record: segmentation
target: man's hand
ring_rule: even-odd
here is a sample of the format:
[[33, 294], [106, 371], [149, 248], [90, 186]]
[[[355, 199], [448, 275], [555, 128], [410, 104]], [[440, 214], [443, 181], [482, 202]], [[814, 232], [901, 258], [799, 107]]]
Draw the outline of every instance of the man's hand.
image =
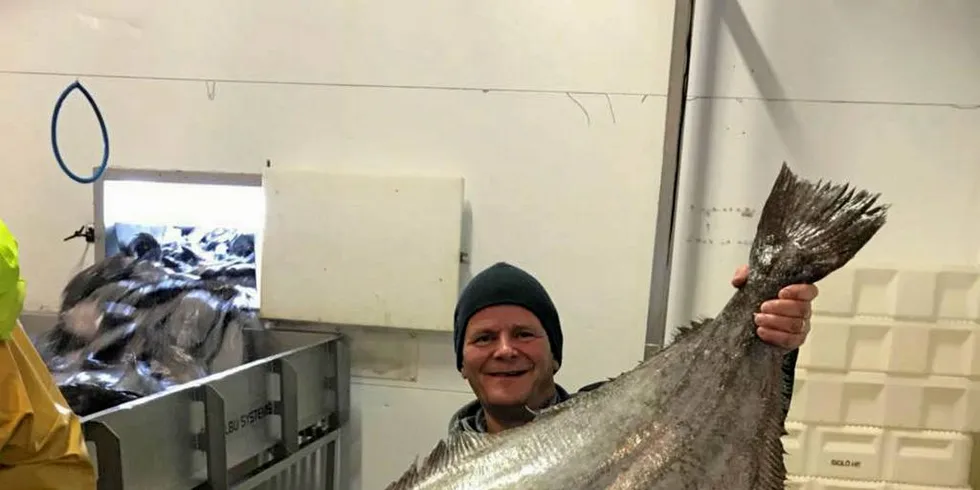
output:
[[[815, 285], [801, 284], [795, 284], [783, 288], [778, 295], [778, 299], [770, 300], [763, 303], [760, 308], [761, 312], [755, 314], [755, 322], [757, 326], [757, 333], [761, 339], [768, 343], [791, 350], [799, 348], [805, 341], [810, 329], [811, 303], [818, 295], [819, 291]], [[742, 287], [747, 281], [749, 269], [746, 264], [736, 271], [731, 284], [737, 288]]]

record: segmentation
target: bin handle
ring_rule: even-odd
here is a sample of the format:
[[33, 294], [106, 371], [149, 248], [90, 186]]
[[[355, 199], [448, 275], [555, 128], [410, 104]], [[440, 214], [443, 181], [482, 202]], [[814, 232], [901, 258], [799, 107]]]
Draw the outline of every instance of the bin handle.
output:
[[203, 402], [205, 423], [203, 438], [199, 437], [199, 446], [204, 448], [206, 456], [208, 486], [212, 490], [228, 490], [229, 486], [228, 479], [225, 431], [226, 422], [224, 400], [220, 393], [213, 386], [203, 385], [196, 390], [196, 399]]
[[121, 445], [118, 435], [107, 425], [103, 422], [98, 420], [89, 420], [82, 424], [83, 432], [86, 439], [93, 442], [96, 446], [97, 474], [97, 490], [124, 490], [123, 483]]
[[298, 384], [297, 371], [287, 359], [281, 357], [275, 364], [275, 369], [278, 373], [280, 378], [280, 398], [276, 405], [276, 411], [280, 418], [281, 426], [281, 435], [285, 451], [287, 455], [295, 453], [299, 449], [298, 432]]

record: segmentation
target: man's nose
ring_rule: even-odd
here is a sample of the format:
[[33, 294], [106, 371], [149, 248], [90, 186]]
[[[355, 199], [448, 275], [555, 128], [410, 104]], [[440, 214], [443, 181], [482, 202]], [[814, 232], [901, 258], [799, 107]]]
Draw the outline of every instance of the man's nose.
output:
[[507, 336], [501, 336], [498, 341], [497, 347], [494, 352], [494, 356], [503, 358], [506, 357], [513, 357], [517, 355], [517, 350], [515, 349], [511, 339]]

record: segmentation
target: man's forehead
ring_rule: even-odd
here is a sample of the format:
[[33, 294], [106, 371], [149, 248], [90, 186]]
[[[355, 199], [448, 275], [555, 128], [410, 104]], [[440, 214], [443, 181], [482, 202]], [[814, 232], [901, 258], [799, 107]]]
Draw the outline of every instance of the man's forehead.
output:
[[470, 337], [477, 335], [481, 335], [492, 334], [496, 335], [521, 331], [528, 331], [543, 332], [543, 327], [536, 323], [515, 321], [504, 321], [501, 319], [488, 319], [482, 321], [472, 322], [467, 330], [467, 336]]
[[477, 331], [498, 331], [509, 330], [519, 328], [534, 328], [539, 326], [529, 322], [524, 322], [510, 321], [498, 319], [486, 319], [483, 320], [471, 322], [470, 329]]
[[528, 323], [539, 323], [537, 318], [532, 311], [520, 305], [508, 304], [499, 304], [486, 307], [479, 310], [470, 317], [470, 323], [477, 322], [481, 322], [485, 320], [495, 320], [504, 323], [515, 323], [519, 322]]

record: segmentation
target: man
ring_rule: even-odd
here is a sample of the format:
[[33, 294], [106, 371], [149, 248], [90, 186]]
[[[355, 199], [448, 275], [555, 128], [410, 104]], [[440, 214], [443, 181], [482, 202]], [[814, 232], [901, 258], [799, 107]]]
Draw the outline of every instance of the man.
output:
[[96, 473], [87, 451], [79, 418], [72, 412], [18, 320], [24, 301], [25, 285], [20, 276], [17, 242], [0, 220], [0, 489], [65, 490], [94, 490], [96, 486]]
[[[497, 432], [522, 425], [533, 419], [532, 410], [540, 410], [574, 397], [554, 381], [554, 375], [561, 366], [563, 337], [558, 313], [546, 290], [534, 277], [519, 268], [506, 263], [497, 263], [475, 276], [467, 285], [458, 300], [455, 313], [454, 340], [458, 370], [468, 382], [477, 398], [456, 412], [450, 422], [450, 433], [460, 431]], [[788, 349], [783, 368], [787, 400], [791, 394], [797, 351], [808, 334], [811, 303], [818, 293], [815, 285], [797, 284], [783, 289], [777, 299], [764, 302], [756, 316], [757, 333], [762, 340]], [[736, 273], [731, 284], [741, 288], [748, 276], [748, 268], [743, 266]], [[583, 387], [579, 392], [596, 389], [603, 381]]]

